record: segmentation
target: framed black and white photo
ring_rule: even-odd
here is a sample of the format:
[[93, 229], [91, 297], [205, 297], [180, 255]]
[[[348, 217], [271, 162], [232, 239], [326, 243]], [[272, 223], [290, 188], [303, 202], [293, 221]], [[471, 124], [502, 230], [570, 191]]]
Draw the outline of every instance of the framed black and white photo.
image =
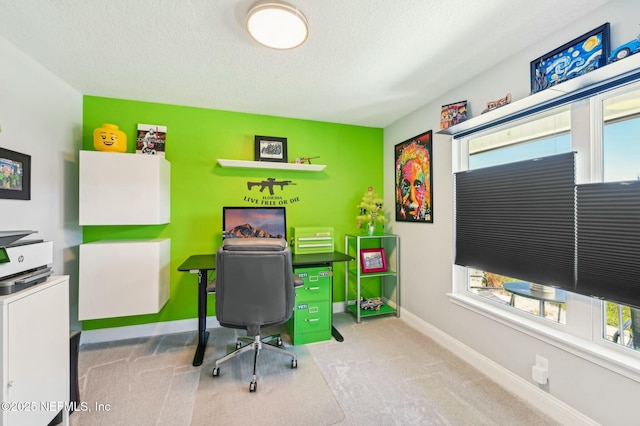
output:
[[287, 162], [287, 138], [255, 135], [255, 161], [281, 162]]
[[6, 149], [0, 147], [0, 199], [9, 199], [30, 200], [30, 186], [31, 156]]

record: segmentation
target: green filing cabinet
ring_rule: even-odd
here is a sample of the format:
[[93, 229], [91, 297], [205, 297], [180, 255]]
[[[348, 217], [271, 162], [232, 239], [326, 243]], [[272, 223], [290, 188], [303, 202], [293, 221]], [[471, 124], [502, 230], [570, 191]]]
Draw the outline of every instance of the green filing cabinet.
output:
[[286, 324], [293, 343], [295, 345], [317, 342], [331, 339], [331, 322], [332, 304], [331, 297], [332, 271], [330, 266], [294, 268], [294, 272], [305, 282], [302, 286], [296, 288], [296, 298], [293, 316]]

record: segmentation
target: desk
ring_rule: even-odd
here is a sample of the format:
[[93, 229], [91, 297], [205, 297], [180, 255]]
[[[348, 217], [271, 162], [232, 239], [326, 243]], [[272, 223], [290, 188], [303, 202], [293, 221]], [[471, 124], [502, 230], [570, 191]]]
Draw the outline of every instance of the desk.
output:
[[[540, 316], [545, 317], [545, 302], [548, 302], [558, 304], [564, 304], [566, 299], [566, 295], [565, 291], [561, 289], [557, 289], [553, 292], [543, 292], [530, 289], [530, 282], [507, 282], [503, 284], [503, 288], [511, 294], [510, 303], [513, 307], [515, 295], [517, 295], [532, 299], [539, 300], [540, 306]], [[558, 322], [560, 319], [560, 308], [558, 314]]]
[[[216, 254], [202, 254], [200, 255], [192, 255], [179, 266], [178, 270], [182, 272], [198, 273], [198, 342], [193, 362], [193, 366], [201, 366], [209, 334], [206, 330], [207, 301], [208, 272], [216, 269]], [[340, 252], [335, 251], [326, 253], [292, 255], [292, 263], [294, 267], [298, 266], [327, 265], [331, 266], [335, 262], [344, 262], [353, 260], [353, 257]], [[344, 341], [343, 337], [336, 328], [332, 324], [332, 334], [335, 339], [340, 342]]]

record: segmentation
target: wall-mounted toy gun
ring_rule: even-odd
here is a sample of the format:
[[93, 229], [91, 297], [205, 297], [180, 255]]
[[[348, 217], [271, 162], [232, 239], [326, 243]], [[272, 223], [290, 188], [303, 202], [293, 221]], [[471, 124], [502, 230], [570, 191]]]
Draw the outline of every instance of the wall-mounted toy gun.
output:
[[296, 158], [296, 160], [292, 163], [297, 164], [311, 164], [311, 160], [314, 159], [321, 158], [318, 156], [314, 157], [302, 157]]
[[247, 187], [250, 191], [254, 186], [260, 185], [261, 187], [260, 192], [263, 192], [265, 188], [268, 188], [270, 195], [274, 195], [273, 187], [277, 185], [283, 190], [284, 186], [289, 185], [296, 185], [290, 180], [276, 181], [275, 178], [266, 178], [268, 179], [261, 182], [247, 182]]

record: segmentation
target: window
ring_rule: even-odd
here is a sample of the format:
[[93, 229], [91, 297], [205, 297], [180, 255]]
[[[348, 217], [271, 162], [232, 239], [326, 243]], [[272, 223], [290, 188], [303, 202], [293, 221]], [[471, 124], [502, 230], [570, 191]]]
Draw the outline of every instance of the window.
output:
[[[469, 154], [468, 158], [469, 170], [532, 159], [571, 151], [570, 128], [570, 106], [564, 106], [537, 116], [531, 119], [506, 126], [500, 129], [479, 135], [475, 135], [468, 139]], [[544, 286], [531, 288], [530, 283], [516, 277], [508, 277], [489, 271], [469, 269], [469, 291], [498, 303], [512, 306], [517, 309], [561, 323], [565, 323], [564, 291]]]
[[[598, 98], [596, 104], [602, 107], [602, 174], [601, 181], [608, 182], [635, 180], [640, 179], [640, 102], [640, 87], [635, 89], [626, 87], [613, 91]], [[603, 338], [623, 346], [640, 350], [640, 310], [613, 302], [607, 300], [603, 317]]]
[[[564, 290], [564, 303], [538, 302], [517, 292], [534, 291], [552, 293], [551, 289], [527, 287], [521, 269], [506, 271], [454, 260], [451, 302], [560, 349], [582, 357], [637, 381], [640, 373], [640, 287], [640, 263], [640, 215], [632, 214], [640, 211], [640, 71], [634, 68], [630, 73], [617, 75], [571, 92], [551, 94], [549, 99], [541, 97], [520, 103], [522, 110], [505, 110], [505, 115], [476, 119], [444, 133], [453, 134], [452, 155], [456, 186], [458, 175], [495, 166], [508, 165], [547, 155], [562, 156], [567, 150], [575, 154], [576, 182], [574, 196], [575, 263], [574, 288]], [[458, 256], [458, 188], [454, 185], [454, 251]], [[487, 218], [470, 215], [465, 226], [481, 228]], [[475, 248], [493, 251], [493, 245]], [[534, 284], [547, 282], [529, 278]]]
[[494, 130], [490, 133], [472, 137], [468, 140], [469, 148], [469, 170], [546, 156], [570, 151], [571, 147], [570, 134], [570, 109], [568, 105], [536, 117], [527, 121], [513, 124], [499, 130]]

